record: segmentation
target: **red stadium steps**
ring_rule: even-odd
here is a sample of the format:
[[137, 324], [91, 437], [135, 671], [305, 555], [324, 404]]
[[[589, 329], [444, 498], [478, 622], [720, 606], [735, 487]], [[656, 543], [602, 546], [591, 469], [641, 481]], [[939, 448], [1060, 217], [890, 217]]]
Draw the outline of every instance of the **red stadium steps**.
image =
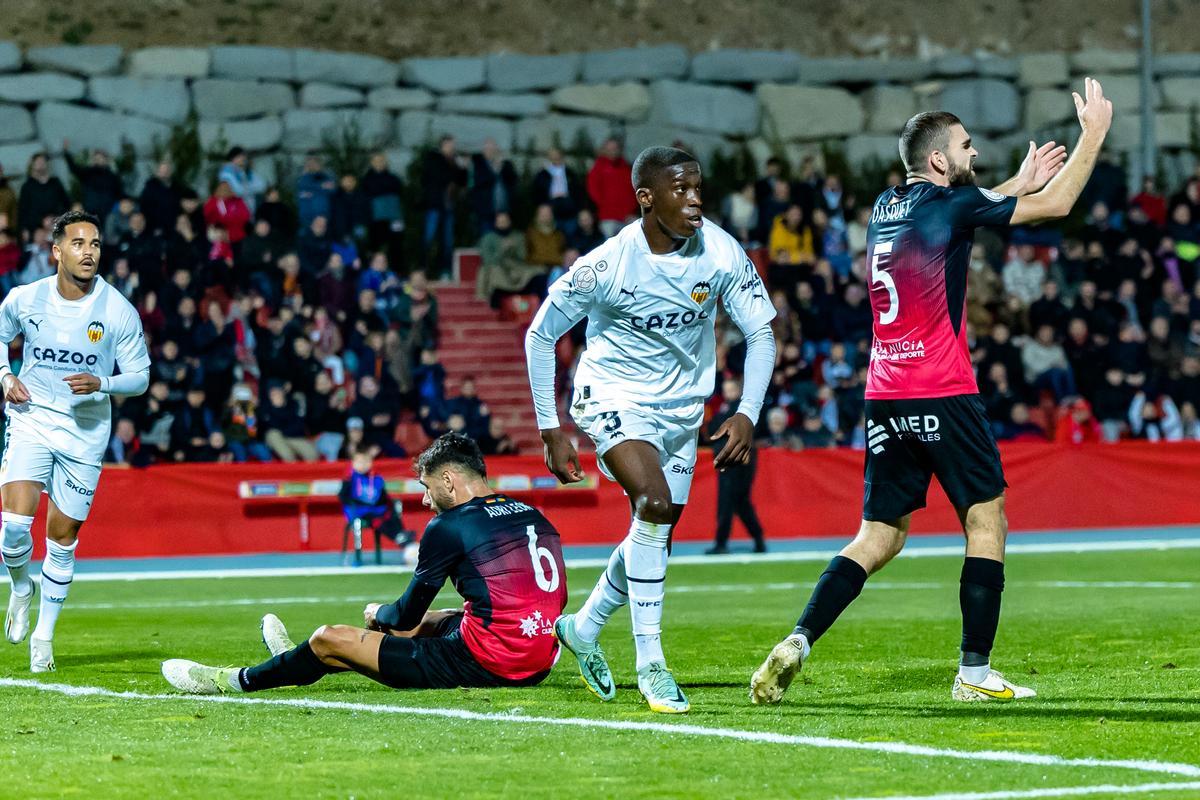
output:
[[456, 396], [464, 377], [475, 377], [477, 395], [488, 405], [492, 415], [504, 422], [507, 430], [523, 453], [540, 452], [541, 444], [533, 414], [526, 372], [523, 340], [524, 324], [507, 321], [485, 301], [477, 300], [472, 284], [444, 284], [436, 286], [439, 318], [439, 359], [447, 373], [446, 382], [447, 396]]

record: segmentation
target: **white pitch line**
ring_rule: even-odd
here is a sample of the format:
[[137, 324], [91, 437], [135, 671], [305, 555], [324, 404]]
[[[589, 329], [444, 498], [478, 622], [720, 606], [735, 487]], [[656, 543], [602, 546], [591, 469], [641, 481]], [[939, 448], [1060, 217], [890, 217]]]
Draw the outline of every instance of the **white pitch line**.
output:
[[[404, 565], [354, 567], [330, 566], [189, 569], [127, 570], [76, 573], [75, 580], [84, 582], [169, 580], [226, 578], [311, 577], [377, 574], [404, 574], [412, 571], [412, 567]], [[1012, 543], [1012, 539], [1005, 549], [1008, 554], [1036, 554], [1153, 551], [1200, 548], [1200, 538], [1137, 539], [1094, 542]], [[670, 563], [684, 565], [743, 565], [827, 561], [838, 553], [837, 549], [715, 556], [701, 555], [672, 556]], [[900, 558], [961, 557], [964, 551], [961, 545], [923, 547], [916, 545], [901, 553]], [[574, 558], [565, 560], [567, 568], [599, 568], [607, 565], [608, 557], [600, 558]], [[0, 575], [0, 583], [8, 583], [9, 577]]]
[[[203, 578], [311, 577], [372, 574], [404, 574], [413, 571], [410, 565], [397, 565], [352, 567], [324, 566], [216, 569], [142, 570], [76, 573], [75, 579], [86, 581], [128, 581]], [[1099, 542], [1011, 543], [1005, 548], [1008, 554], [1038, 554], [1143, 551], [1156, 551], [1200, 548], [1200, 538], [1176, 539], [1136, 539]], [[704, 555], [673, 556], [670, 563], [685, 565], [744, 565], [827, 561], [838, 553], [836, 549], [829, 550], [712, 556]], [[913, 547], [901, 553], [901, 558], [949, 557], [963, 555], [962, 545]], [[607, 566], [608, 558], [567, 558], [565, 563], [568, 568], [595, 568]]]
[[[71, 602], [70, 607], [74, 610], [108, 610], [183, 609], [216, 607], [296, 605], [330, 603], [378, 602], [380, 597], [372, 595], [332, 596], [308, 595], [296, 596], [253, 598], [221, 598], [201, 600], [115, 602]], [[1115, 582], [1111, 581], [1056, 581], [1022, 582], [1009, 582], [1008, 587], [1033, 586], [1044, 588], [1065, 588], [1072, 589], [1107, 588], [1188, 590], [1200, 587], [1200, 583], [1188, 581]], [[666, 586], [666, 591], [671, 594], [759, 592], [768, 591], [794, 591], [811, 588], [811, 583], [791, 582], [771, 582], [767, 583], [710, 584]], [[936, 582], [895, 582], [877, 581], [867, 583], [864, 588], [879, 591], [907, 591], [946, 590], [957, 587], [958, 583]], [[591, 588], [571, 589], [570, 596], [584, 596], [590, 594]]]
[[1163, 791], [1175, 792], [1196, 789], [1200, 789], [1200, 782], [1179, 782], [1175, 783], [1151, 783], [1131, 785], [1105, 785], [984, 792], [974, 792], [966, 793], [958, 792], [933, 795], [885, 796], [870, 798], [855, 798], [852, 800], [1023, 800], [1027, 798], [1046, 798], [1083, 796], [1097, 794], [1134, 794]]
[[296, 698], [272, 698], [220, 695], [216, 696], [119, 692], [100, 687], [45, 683], [30, 679], [0, 678], [0, 687], [27, 689], [73, 697], [107, 697], [126, 700], [208, 702], [225, 704], [275, 706], [487, 722], [640, 732], [701, 737], [759, 743], [846, 750], [870, 751], [888, 754], [1060, 767], [1125, 769], [1142, 772], [1200, 778], [1200, 766], [1152, 760], [1079, 758], [1001, 750], [967, 751], [897, 742], [862, 741], [694, 725], [622, 720], [607, 720], [570, 717], [546, 717], [512, 713], [482, 713], [457, 708], [411, 707]]

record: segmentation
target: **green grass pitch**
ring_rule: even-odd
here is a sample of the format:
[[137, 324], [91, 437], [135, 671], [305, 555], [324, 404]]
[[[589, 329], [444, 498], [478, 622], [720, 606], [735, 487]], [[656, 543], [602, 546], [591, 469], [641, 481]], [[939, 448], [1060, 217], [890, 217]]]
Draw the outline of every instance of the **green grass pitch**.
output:
[[[871, 798], [902, 796], [1056, 797], [1064, 790], [1089, 786], [1087, 797], [1200, 797], [1200, 774], [1154, 764], [1200, 765], [1200, 550], [1022, 555], [1011, 557], [995, 665], [1016, 682], [1036, 687], [1041, 697], [1018, 704], [967, 705], [949, 699], [960, 627], [956, 558], [901, 558], [879, 575], [822, 642], [781, 706], [761, 709], [747, 703], [748, 677], [777, 639], [789, 631], [823, 562], [675, 565], [669, 571], [664, 633], [667, 656], [693, 702], [693, 712], [682, 718], [649, 713], [636, 690], [627, 612], [619, 615], [603, 637], [619, 686], [617, 700], [603, 705], [585, 690], [569, 655], [537, 689], [395, 692], [356, 675], [334, 675], [311, 687], [266, 692], [247, 697], [459, 710], [498, 715], [493, 719], [265, 703], [216, 703], [172, 694], [159, 672], [160, 661], [173, 656], [226, 665], [258, 663], [266, 656], [257, 631], [261, 614], [274, 610], [298, 641], [322, 623], [356, 623], [366, 599], [394, 600], [408, 576], [390, 575], [76, 583], [60, 622], [56, 644], [57, 674], [30, 676], [27, 646], [0, 646], [0, 797], [457, 798]], [[13, 679], [172, 697], [75, 696], [38, 690]], [[678, 724], [810, 739], [718, 738], [667, 729]], [[572, 569], [570, 610], [575, 610], [600, 570]], [[885, 752], [879, 745], [897, 742], [953, 752]], [[647, 727], [615, 730], [589, 726], [586, 720], [649, 723]], [[1136, 768], [1094, 765], [1076, 759], [1153, 761]], [[1094, 788], [1143, 786], [1134, 796]], [[985, 759], [960, 756], [981, 751], [1010, 753]], [[1031, 754], [1071, 759], [1029, 764]], [[564, 726], [526, 717], [583, 720]], [[1182, 783], [1193, 787], [1144, 790], [1147, 785]]]

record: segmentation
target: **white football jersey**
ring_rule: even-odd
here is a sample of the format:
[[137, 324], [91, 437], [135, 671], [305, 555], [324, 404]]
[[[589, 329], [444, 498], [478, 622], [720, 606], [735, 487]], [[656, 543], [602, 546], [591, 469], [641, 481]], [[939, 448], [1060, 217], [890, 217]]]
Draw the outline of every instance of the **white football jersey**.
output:
[[98, 277], [88, 295], [77, 301], [64, 300], [57, 288], [55, 275], [12, 289], [0, 304], [0, 346], [7, 347], [19, 334], [24, 336], [23, 357], [18, 376], [28, 390], [31, 400], [23, 405], [7, 404], [8, 424], [16, 431], [45, 442], [54, 451], [88, 463], [100, 463], [110, 438], [111, 402], [108, 394], [73, 395], [64, 377], [82, 372], [99, 377], [113, 376], [115, 364], [123, 374], [147, 370], [150, 363], [139, 314], [123, 295]]
[[575, 375], [577, 400], [620, 399], [653, 405], [706, 399], [713, 393], [715, 377], [715, 347], [714, 318], [719, 298], [739, 329], [747, 334], [770, 322], [776, 314], [755, 268], [736, 239], [706, 218], [701, 228], [679, 251], [661, 255], [651, 252], [639, 221], [629, 224], [616, 235], [581, 258], [550, 287], [548, 300], [573, 322], [587, 317], [586, 347]]

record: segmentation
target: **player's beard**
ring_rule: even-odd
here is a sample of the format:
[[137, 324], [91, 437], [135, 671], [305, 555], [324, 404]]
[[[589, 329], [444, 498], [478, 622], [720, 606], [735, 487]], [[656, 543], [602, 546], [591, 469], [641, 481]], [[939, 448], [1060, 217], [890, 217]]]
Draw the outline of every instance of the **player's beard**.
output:
[[947, 176], [950, 186], [971, 186], [975, 185], [976, 176], [969, 160], [964, 166], [951, 164], [951, 168]]

